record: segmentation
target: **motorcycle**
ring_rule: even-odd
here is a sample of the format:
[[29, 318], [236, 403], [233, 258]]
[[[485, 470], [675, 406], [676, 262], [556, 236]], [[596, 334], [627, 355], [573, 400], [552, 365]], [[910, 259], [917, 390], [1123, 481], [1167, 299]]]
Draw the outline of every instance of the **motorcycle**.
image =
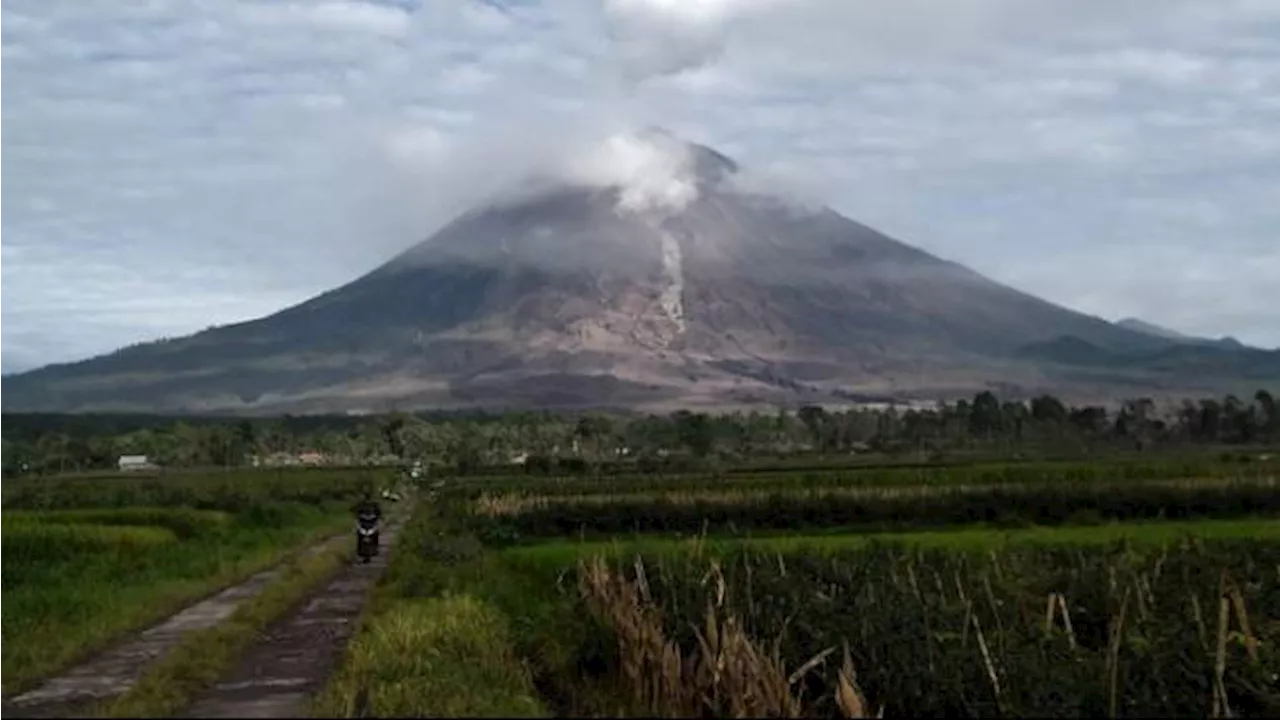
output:
[[362, 514], [357, 517], [357, 554], [363, 563], [369, 563], [373, 557], [378, 554], [379, 536], [378, 519], [376, 515]]

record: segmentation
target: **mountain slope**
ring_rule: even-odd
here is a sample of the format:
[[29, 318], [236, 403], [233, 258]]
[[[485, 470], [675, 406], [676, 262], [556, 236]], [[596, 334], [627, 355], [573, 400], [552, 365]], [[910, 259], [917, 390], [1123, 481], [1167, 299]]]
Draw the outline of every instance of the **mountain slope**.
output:
[[1153, 335], [1055, 306], [888, 237], [825, 208], [806, 208], [745, 188], [731, 159], [651, 132], [628, 141], [660, 161], [614, 183], [544, 180], [519, 196], [467, 212], [425, 241], [350, 283], [267, 317], [71, 364], [52, 366], [4, 379], [4, 410], [323, 411], [431, 406], [579, 406], [658, 407], [828, 400], [853, 393], [943, 396], [997, 384], [1008, 392], [1053, 390], [1073, 396], [1147, 389], [1203, 391], [1280, 376], [1280, 353], [1217, 347], [1212, 357], [1185, 354], [1183, 340]]
[[1116, 322], [1116, 325], [1123, 328], [1150, 335], [1163, 338], [1177, 340], [1190, 340], [1194, 338], [1183, 333], [1135, 318], [1130, 317], [1122, 319]]
[[1202, 345], [1209, 345], [1237, 349], [1244, 349], [1248, 347], [1234, 338], [1227, 336], [1217, 339], [1205, 338], [1192, 336], [1135, 318], [1126, 318], [1116, 322], [1117, 326], [1157, 337], [1179, 341], [1183, 343]]

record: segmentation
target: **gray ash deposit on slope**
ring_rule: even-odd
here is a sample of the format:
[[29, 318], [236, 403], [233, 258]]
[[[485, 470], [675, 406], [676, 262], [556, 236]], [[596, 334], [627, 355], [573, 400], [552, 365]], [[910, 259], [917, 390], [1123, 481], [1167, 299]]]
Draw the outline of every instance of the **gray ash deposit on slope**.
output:
[[83, 411], [323, 412], [428, 407], [610, 407], [660, 410], [680, 406], [728, 407], [760, 403], [841, 402], [856, 396], [947, 397], [995, 386], [1007, 394], [1053, 391], [1072, 398], [1247, 391], [1280, 378], [1280, 352], [1190, 343], [1141, 332], [1050, 304], [878, 233], [827, 208], [806, 208], [751, 188], [732, 159], [654, 130], [610, 139], [600, 152], [615, 158], [530, 182], [519, 194], [470, 210], [421, 243], [353, 282], [261, 319], [5, 378], [4, 410]]

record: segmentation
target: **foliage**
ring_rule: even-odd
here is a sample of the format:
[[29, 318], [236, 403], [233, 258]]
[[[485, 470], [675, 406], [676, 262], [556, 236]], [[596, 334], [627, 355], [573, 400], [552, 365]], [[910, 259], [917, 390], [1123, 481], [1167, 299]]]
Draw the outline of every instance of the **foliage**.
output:
[[137, 476], [37, 478], [12, 479], [5, 481], [3, 489], [3, 509], [32, 509], [43, 510], [79, 508], [189, 507], [204, 510], [247, 511], [275, 502], [317, 504], [350, 498], [368, 487], [390, 483], [391, 475], [384, 471], [367, 470], [361, 471], [321, 469], [297, 470], [274, 469]]
[[[605, 579], [590, 565], [579, 573], [587, 581], [638, 584], [685, 661], [705, 651], [705, 635], [696, 630], [711, 620], [708, 610], [735, 618], [756, 643], [776, 639], [781, 657], [796, 663], [847, 646], [856, 680], [870, 707], [884, 707], [888, 716], [1012, 717], [1025, 716], [1274, 716], [1280, 707], [1276, 684], [1280, 661], [1275, 649], [1280, 637], [1280, 547], [1273, 542], [1190, 542], [1142, 553], [1122, 546], [1089, 550], [1066, 547], [1020, 548], [983, 557], [880, 546], [830, 557], [761, 554], [745, 550], [715, 561], [694, 556], [616, 562]], [[798, 693], [807, 700], [806, 714], [844, 714], [836, 705], [842, 665], [824, 661], [803, 678]], [[599, 610], [600, 600], [587, 595], [584, 604]], [[666, 708], [638, 708], [643, 714], [661, 714]], [[656, 676], [630, 681], [659, 683]]]
[[[317, 416], [265, 419], [98, 415], [3, 414], [5, 476], [111, 470], [121, 454], [145, 454], [166, 467], [235, 467], [278, 453], [320, 452], [333, 464], [354, 466], [424, 459], [460, 474], [576, 472], [595, 473], [610, 467], [645, 472], [673, 464], [691, 468], [716, 457], [737, 461], [770, 456], [876, 454], [884, 455], [1023, 454], [1041, 456], [1203, 445], [1254, 445], [1280, 442], [1280, 412], [1272, 392], [1262, 388], [1251, 397], [1202, 398], [1160, 408], [1147, 398], [1130, 399], [1111, 409], [1101, 406], [1073, 407], [1050, 395], [1003, 401], [990, 392], [934, 406], [861, 407], [837, 412], [811, 405], [791, 412], [712, 415], [683, 411], [667, 416], [528, 413], [488, 414], [398, 413], [382, 416]], [[515, 456], [528, 456], [528, 465], [512, 464]]]
[[450, 496], [477, 499], [484, 495], [509, 494], [516, 497], [549, 497], [583, 495], [612, 496], [626, 494], [697, 491], [702, 489], [734, 491], [790, 491], [845, 487], [860, 488], [924, 486], [941, 487], [1137, 481], [1188, 478], [1269, 478], [1280, 474], [1280, 455], [1263, 459], [1251, 455], [1207, 456], [1202, 454], [1181, 457], [1117, 458], [1082, 461], [1013, 461], [953, 464], [929, 463], [862, 466], [849, 464], [834, 468], [797, 468], [775, 471], [744, 471], [732, 468], [720, 474], [685, 474], [656, 476], [628, 475], [600, 478], [573, 477], [535, 478], [487, 477], [452, 484], [446, 491]]
[[546, 715], [527, 674], [511, 648], [506, 616], [486, 603], [468, 595], [447, 595], [432, 599], [398, 601], [373, 617], [350, 647], [345, 662], [315, 704], [318, 715], [328, 717], [541, 717]]
[[348, 539], [333, 543], [317, 552], [300, 554], [287, 562], [279, 577], [259, 594], [243, 603], [225, 620], [212, 627], [189, 634], [171, 651], [149, 668], [125, 694], [101, 702], [88, 714], [94, 717], [173, 717], [202, 690], [212, 685], [271, 622], [293, 607], [333, 574], [352, 555], [352, 543]]
[[297, 546], [339, 529], [349, 520], [343, 500], [351, 494], [351, 482], [337, 476], [309, 475], [292, 487], [285, 476], [221, 473], [214, 476], [88, 480], [10, 480], [5, 483], [3, 542], [3, 672], [5, 693], [20, 689], [108, 643], [113, 637], [165, 616], [191, 601], [278, 561]]

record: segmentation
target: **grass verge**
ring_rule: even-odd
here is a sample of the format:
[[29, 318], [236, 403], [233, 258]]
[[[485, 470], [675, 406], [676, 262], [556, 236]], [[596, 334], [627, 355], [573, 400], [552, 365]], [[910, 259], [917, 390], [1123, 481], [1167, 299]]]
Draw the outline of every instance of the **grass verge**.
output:
[[254, 640], [257, 634], [303, 599], [334, 574], [353, 552], [352, 539], [345, 538], [333, 542], [316, 554], [304, 554], [288, 564], [280, 577], [260, 594], [240, 607], [226, 620], [213, 628], [191, 634], [155, 665], [124, 695], [98, 704], [88, 713], [95, 717], [172, 717], [202, 690], [213, 685]]
[[[161, 526], [115, 525], [52, 522], [34, 523], [25, 518], [11, 527], [6, 523], [4, 545], [4, 592], [10, 602], [3, 605], [2, 618], [4, 641], [0, 662], [5, 697], [22, 692], [125, 635], [159, 620], [204, 597], [284, 560], [291, 554], [342, 528], [348, 521], [347, 514], [325, 509], [299, 507], [262, 518], [243, 516], [212, 531], [184, 539], [179, 533], [165, 543], [159, 534], [173, 532]], [[79, 543], [54, 543], [53, 532], [87, 541]]]
[[369, 619], [349, 650], [341, 669], [314, 703], [313, 714], [322, 717], [475, 717], [544, 717], [548, 714], [537, 698], [528, 675], [512, 648], [505, 615], [490, 605], [472, 596], [451, 594], [436, 598], [403, 600], [390, 603], [385, 610]]

